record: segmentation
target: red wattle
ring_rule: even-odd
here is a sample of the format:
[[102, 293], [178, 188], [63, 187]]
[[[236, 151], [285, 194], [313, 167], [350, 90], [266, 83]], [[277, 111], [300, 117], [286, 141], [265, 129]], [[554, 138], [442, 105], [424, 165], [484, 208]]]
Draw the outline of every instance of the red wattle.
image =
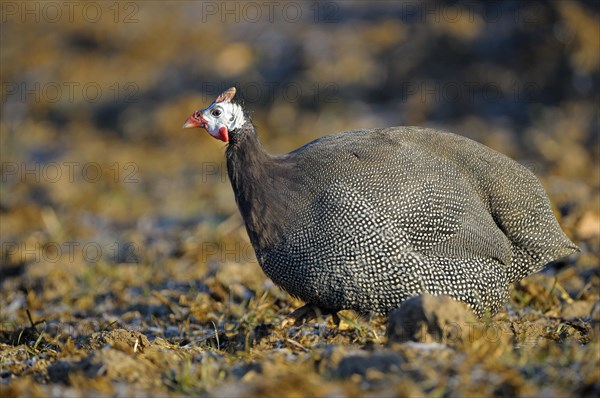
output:
[[224, 142], [228, 142], [229, 140], [227, 127], [223, 126], [219, 128], [219, 139]]

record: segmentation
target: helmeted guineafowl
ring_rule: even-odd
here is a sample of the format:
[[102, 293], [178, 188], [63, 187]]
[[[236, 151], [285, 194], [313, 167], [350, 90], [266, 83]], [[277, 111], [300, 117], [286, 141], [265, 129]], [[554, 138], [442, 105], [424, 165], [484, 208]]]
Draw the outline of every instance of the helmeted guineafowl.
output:
[[577, 247], [565, 236], [552, 212], [550, 202], [538, 180], [529, 170], [503, 155], [467, 138], [426, 128], [402, 127], [354, 130], [317, 139], [286, 155], [272, 157], [262, 147], [252, 124], [241, 105], [233, 101], [236, 90], [231, 88], [224, 92], [206, 109], [197, 111], [185, 121], [184, 127], [203, 127], [214, 137], [228, 143], [226, 154], [228, 172], [237, 202], [258, 260], [266, 275], [290, 294], [330, 314], [347, 308], [362, 313], [386, 314], [407, 298], [426, 292], [436, 295], [446, 294], [466, 303], [479, 315], [496, 312], [507, 298], [510, 284], [542, 268], [546, 263], [578, 251]]

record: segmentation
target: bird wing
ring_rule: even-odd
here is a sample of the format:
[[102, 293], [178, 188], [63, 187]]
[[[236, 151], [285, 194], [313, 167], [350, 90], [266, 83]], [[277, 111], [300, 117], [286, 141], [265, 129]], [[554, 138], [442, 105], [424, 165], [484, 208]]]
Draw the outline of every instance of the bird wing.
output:
[[[356, 228], [355, 235], [372, 238], [374, 232], [380, 239], [379, 245], [389, 245], [428, 255], [450, 258], [493, 258], [507, 265], [511, 262], [512, 251], [510, 241], [496, 224], [479, 192], [465, 173], [450, 160], [434, 153], [421, 144], [387, 135], [357, 135], [349, 134], [347, 138], [326, 146], [332, 153], [322, 152], [318, 163], [325, 176], [335, 176], [325, 183], [321, 180], [318, 185], [326, 187], [318, 201], [316, 211], [322, 214], [338, 214], [331, 221]], [[329, 220], [321, 215], [320, 222], [326, 224]], [[333, 232], [337, 227], [325, 227]]]

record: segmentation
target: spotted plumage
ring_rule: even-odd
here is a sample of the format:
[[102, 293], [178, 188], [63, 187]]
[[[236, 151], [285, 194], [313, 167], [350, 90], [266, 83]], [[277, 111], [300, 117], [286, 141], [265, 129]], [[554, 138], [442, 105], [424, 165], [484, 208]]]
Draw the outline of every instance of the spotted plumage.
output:
[[[407, 298], [426, 292], [436, 295], [447, 294], [470, 305], [477, 314], [494, 313], [506, 300], [510, 284], [542, 268], [546, 263], [578, 251], [561, 230], [542, 186], [530, 171], [507, 157], [467, 138], [435, 130], [413, 127], [356, 130], [320, 138], [284, 156], [271, 156], [262, 148], [252, 124], [239, 105], [232, 101], [235, 91], [230, 89], [206, 110], [196, 112], [186, 123], [186, 127], [203, 126], [216, 138], [227, 137], [227, 167], [237, 201], [262, 270], [279, 286], [308, 303], [332, 312], [350, 308], [360, 313], [387, 313]], [[218, 117], [207, 115], [216, 108], [222, 109]]]

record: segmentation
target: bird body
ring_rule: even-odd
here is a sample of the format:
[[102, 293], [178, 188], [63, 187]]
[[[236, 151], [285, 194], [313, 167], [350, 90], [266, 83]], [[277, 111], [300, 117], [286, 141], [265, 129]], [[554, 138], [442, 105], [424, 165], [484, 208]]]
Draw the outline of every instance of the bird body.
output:
[[[531, 172], [511, 159], [476, 142], [454, 134], [416, 127], [398, 127], [349, 131], [317, 139], [286, 155], [272, 156], [265, 152], [249, 119], [240, 117], [230, 89], [205, 112], [196, 112], [186, 124], [202, 125], [218, 139], [225, 128], [228, 145], [226, 152], [228, 172], [240, 211], [259, 262], [266, 275], [286, 291], [310, 304], [334, 313], [342, 309], [351, 309], [361, 313], [387, 313], [409, 297], [425, 293], [449, 295], [470, 305], [478, 315], [496, 312], [507, 298], [510, 284], [541, 268], [549, 262], [577, 251], [576, 246], [565, 236], [552, 212], [550, 203], [541, 185]], [[210, 110], [221, 104], [224, 124], [207, 120]], [[236, 127], [230, 130], [226, 124], [234, 113]]]

